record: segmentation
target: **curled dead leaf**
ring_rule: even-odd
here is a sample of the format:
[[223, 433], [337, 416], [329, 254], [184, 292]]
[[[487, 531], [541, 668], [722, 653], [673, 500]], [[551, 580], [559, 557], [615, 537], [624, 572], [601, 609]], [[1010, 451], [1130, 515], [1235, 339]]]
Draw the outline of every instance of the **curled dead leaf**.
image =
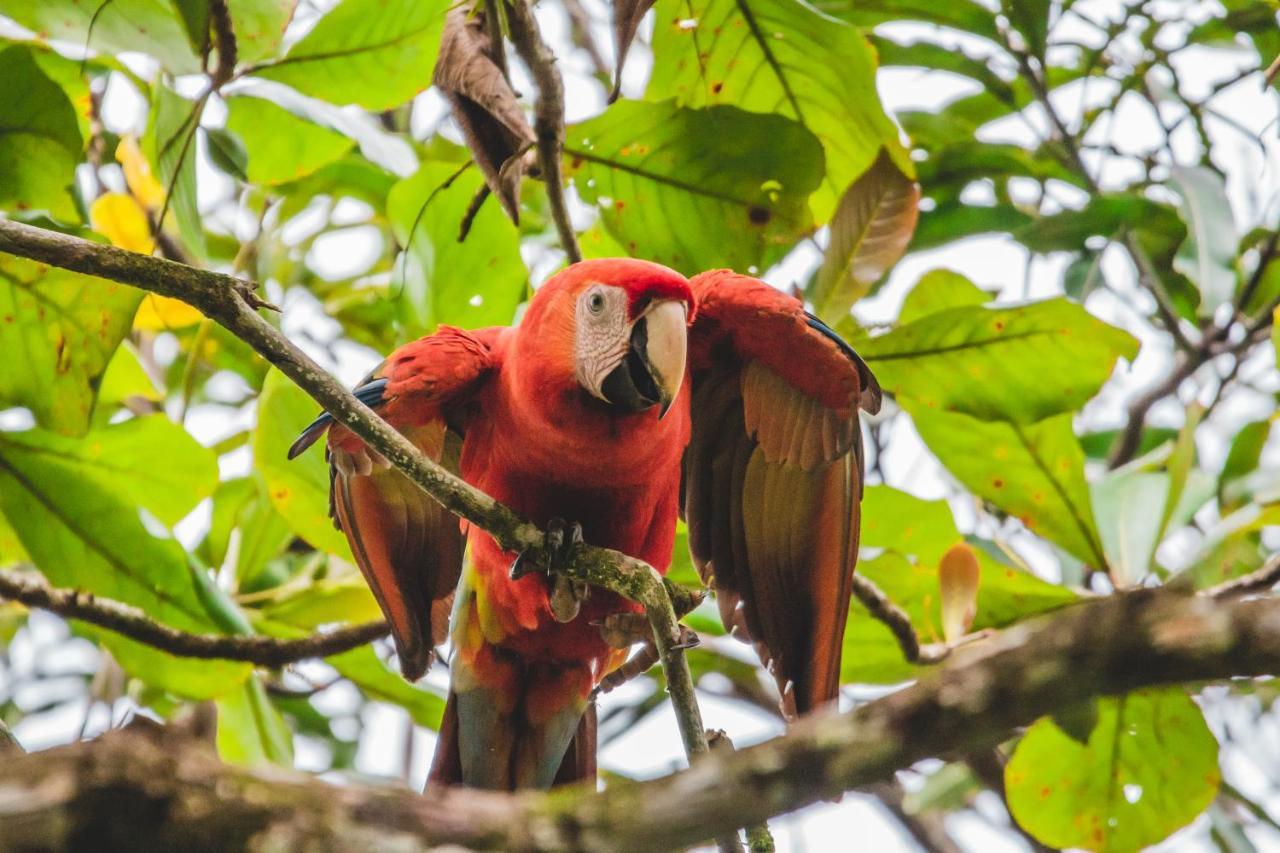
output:
[[503, 70], [502, 43], [494, 45], [486, 28], [485, 12], [475, 10], [471, 4], [461, 4], [451, 9], [447, 16], [434, 81], [450, 103], [452, 111], [476, 163], [484, 174], [487, 185], [512, 220], [519, 222], [519, 191], [525, 168], [523, 154], [534, 144], [536, 137]]
[[857, 299], [868, 293], [874, 284], [895, 264], [905, 251], [916, 226], [920, 193], [919, 185], [902, 173], [888, 153], [882, 149], [876, 160], [844, 193], [830, 224], [830, 242], [810, 295], [817, 314], [829, 322], [835, 322], [844, 317]]
[[614, 87], [610, 100], [616, 99], [620, 89], [622, 72], [628, 52], [638, 30], [640, 24], [648, 10], [654, 5], [655, 0], [617, 0], [614, 4], [614, 16], [615, 62]]

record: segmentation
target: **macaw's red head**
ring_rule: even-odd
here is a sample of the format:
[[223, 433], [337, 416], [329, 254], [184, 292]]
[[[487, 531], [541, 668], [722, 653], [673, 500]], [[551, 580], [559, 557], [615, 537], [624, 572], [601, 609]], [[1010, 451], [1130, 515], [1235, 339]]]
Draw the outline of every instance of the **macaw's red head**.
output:
[[624, 413], [642, 412], [656, 406], [663, 415], [678, 393], [685, 373], [688, 325], [695, 309], [688, 281], [681, 274], [657, 264], [633, 259], [603, 259], [579, 262], [554, 275], [536, 293], [521, 326], [522, 351], [542, 361], [544, 371], [556, 371], [576, 382], [586, 393]]

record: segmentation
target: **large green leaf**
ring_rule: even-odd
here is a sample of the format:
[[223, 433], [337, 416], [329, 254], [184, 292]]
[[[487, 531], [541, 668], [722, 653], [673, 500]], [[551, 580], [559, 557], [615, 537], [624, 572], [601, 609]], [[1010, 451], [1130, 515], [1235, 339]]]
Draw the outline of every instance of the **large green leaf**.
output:
[[353, 561], [349, 546], [343, 534], [335, 529], [328, 513], [329, 470], [323, 455], [323, 441], [292, 461], [287, 458], [288, 448], [317, 413], [315, 402], [274, 367], [267, 375], [258, 403], [258, 420], [252, 443], [255, 466], [262, 476], [272, 504], [294, 531], [314, 547]]
[[516, 307], [526, 296], [528, 272], [520, 256], [520, 234], [496, 203], [486, 202], [479, 211], [464, 242], [458, 240], [461, 223], [470, 204], [485, 179], [477, 170], [469, 170], [444, 187], [457, 168], [447, 163], [430, 163], [392, 188], [387, 197], [387, 213], [400, 244], [408, 248], [409, 258], [402, 258], [396, 268], [399, 314], [405, 337], [412, 339], [433, 330], [440, 322], [470, 328], [511, 323]]
[[[5, 433], [3, 440], [8, 446], [57, 456], [80, 479], [93, 478], [103, 486], [113, 488], [124, 501], [144, 508], [166, 525], [172, 525], [183, 518], [202, 500], [212, 495], [218, 484], [218, 468], [215, 453], [197, 443], [187, 432], [163, 415], [156, 414], [125, 421], [96, 430], [78, 440], [42, 431]], [[177, 460], [181, 464], [156, 464], [157, 460]]]
[[1138, 584], [1148, 573], [1163, 531], [1160, 514], [1153, 509], [1165, 506], [1170, 490], [1170, 477], [1166, 472], [1133, 469], [1108, 472], [1107, 476], [1091, 485], [1091, 497], [1099, 520], [1099, 534], [1113, 571], [1117, 585], [1126, 586]]
[[[899, 131], [883, 110], [875, 88], [876, 60], [873, 48], [855, 27], [824, 15], [800, 0], [660, 0], [656, 7], [653, 74], [646, 95], [651, 100], [674, 98], [682, 106], [732, 105], [750, 111], [784, 116], [797, 120], [821, 140], [826, 152], [826, 180], [812, 201], [815, 218], [824, 223], [831, 215], [842, 192], [872, 164], [881, 145], [887, 148], [900, 169], [912, 178], [915, 170], [899, 141]], [[787, 148], [780, 140], [773, 141], [781, 151]], [[729, 141], [744, 142], [741, 136], [730, 136]]]
[[249, 96], [227, 98], [228, 115], [226, 127], [243, 141], [248, 157], [247, 176], [251, 183], [274, 185], [298, 180], [339, 159], [354, 146], [353, 140], [335, 131], [307, 120], [265, 99]]
[[[204, 633], [234, 630], [234, 606], [203, 578], [176, 541], [153, 537], [144, 527], [136, 505], [125, 496], [141, 490], [141, 484], [128, 483], [100, 447], [109, 448], [119, 432], [113, 426], [73, 443], [47, 432], [0, 433], [0, 510], [12, 524], [35, 564], [54, 585], [82, 589], [139, 607], [154, 619], [178, 629]], [[195, 699], [225, 694], [245, 679], [250, 666], [224, 661], [198, 661], [178, 658], [104, 630], [85, 628], [111, 650], [126, 671], [160, 688]], [[125, 433], [121, 441], [131, 447], [138, 435]], [[168, 457], [168, 467], [181, 468], [181, 457]], [[171, 480], [159, 479], [161, 489], [175, 488]]]
[[113, 354], [130, 328], [134, 312], [143, 296], [142, 292], [116, 283], [97, 280], [0, 253], [0, 364], [0, 405], [20, 405], [30, 408], [41, 425], [69, 435], [81, 434], [88, 428], [99, 382]]
[[1058, 415], [1030, 425], [1005, 422], [985, 422], [963, 414], [944, 412], [913, 402], [906, 406], [923, 440], [954, 476], [975, 494], [1021, 520], [1033, 532], [1053, 542], [1092, 567], [1105, 568], [1107, 564], [1091, 506], [1089, 490], [1084, 477], [1084, 455], [1073, 432], [1070, 414]]
[[1158, 203], [1136, 194], [1101, 194], [1092, 196], [1082, 208], [1075, 210], [1066, 210], [1039, 218], [1015, 232], [1014, 237], [1036, 252], [1073, 251], [1083, 248], [1087, 240], [1092, 236], [1116, 237], [1123, 229], [1157, 231], [1167, 235], [1180, 235], [1186, 231], [1175, 210], [1167, 205]]
[[1159, 690], [1139, 691], [1120, 698], [1105, 698], [1097, 701], [1097, 719], [1085, 743], [1075, 739], [1049, 718], [1041, 719], [1025, 733], [1004, 771], [1009, 810], [1020, 825], [1042, 842], [1057, 848], [1081, 848], [1094, 851], [1137, 851], [1160, 841], [1195, 818], [1214, 799], [1222, 780], [1218, 764], [1218, 745], [1198, 706], [1178, 687]]
[[1212, 316], [1218, 306], [1230, 302], [1235, 294], [1238, 276], [1235, 265], [1235, 253], [1239, 239], [1222, 176], [1207, 167], [1176, 167], [1171, 171], [1170, 184], [1182, 200], [1179, 212], [1187, 228], [1187, 237], [1180, 247], [1174, 260], [1174, 267], [1198, 285], [1200, 292], [1200, 315]]
[[814, 5], [828, 14], [840, 17], [860, 26], [869, 27], [890, 21], [911, 20], [947, 27], [985, 37], [998, 44], [1000, 38], [994, 13], [973, 0], [951, 0], [942, 4], [931, 0], [816, 0]]
[[449, 0], [342, 0], [279, 60], [258, 68], [259, 76], [283, 82], [305, 94], [338, 104], [356, 104], [374, 110], [384, 110], [403, 104], [430, 86]]
[[82, 142], [75, 110], [64, 92], [38, 65], [31, 50], [22, 46], [12, 46], [0, 52], [0, 129], [0, 207], [19, 210], [44, 210], [60, 220], [71, 221], [78, 220], [73, 191], [75, 165], [80, 161]]
[[299, 0], [226, 0], [236, 38], [239, 63], [247, 63], [275, 57], [286, 29]]
[[965, 413], [979, 418], [1029, 424], [1057, 413], [1076, 410], [1094, 395], [1110, 375], [1119, 356], [1133, 360], [1139, 344], [1132, 336], [1095, 318], [1082, 307], [1062, 298], [1007, 308], [967, 305], [939, 311], [863, 343], [858, 350], [874, 371], [882, 387], [901, 398], [910, 398], [929, 408]]
[[293, 762], [292, 734], [281, 714], [272, 704], [260, 679], [255, 675], [239, 687], [216, 700], [217, 721], [216, 730], [216, 744], [219, 755], [224, 761], [246, 765], [257, 765], [271, 763], [291, 767]]
[[[104, 53], [133, 51], [146, 53], [156, 58], [169, 72], [186, 74], [198, 72], [200, 68], [183, 23], [168, 0], [0, 0], [0, 14], [11, 18], [45, 39], [59, 40]], [[28, 95], [21, 87], [13, 86], [11, 91]], [[9, 78], [0, 77], [6, 80], [6, 89], [13, 85]]]
[[962, 274], [948, 269], [934, 269], [923, 275], [906, 295], [898, 315], [898, 323], [907, 324], [934, 313], [962, 306], [984, 305], [994, 299], [994, 294], [979, 287]]
[[632, 255], [660, 262], [689, 274], [722, 266], [740, 270], [763, 269], [814, 227], [806, 200], [822, 179], [822, 149], [816, 138], [797, 123], [777, 115], [752, 114], [727, 106], [696, 110], [678, 107], [674, 102], [651, 103], [620, 100], [601, 115], [569, 129], [565, 150], [578, 192], [587, 201], [600, 207], [605, 227]]
[[197, 185], [197, 133], [204, 100], [188, 101], [162, 83], [155, 86], [145, 145], [152, 167], [166, 191], [169, 209], [175, 220], [186, 248], [202, 258], [206, 253], [204, 229], [198, 206]]

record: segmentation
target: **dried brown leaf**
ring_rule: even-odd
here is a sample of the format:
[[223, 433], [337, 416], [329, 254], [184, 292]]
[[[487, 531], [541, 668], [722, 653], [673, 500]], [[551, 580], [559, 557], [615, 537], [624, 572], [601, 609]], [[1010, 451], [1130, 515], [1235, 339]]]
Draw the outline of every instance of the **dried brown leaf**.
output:
[[958, 543], [950, 548], [943, 556], [939, 565], [939, 576], [944, 637], [948, 643], [957, 642], [967, 633], [976, 615], [977, 596], [980, 582], [980, 568], [974, 549], [966, 543]]
[[620, 88], [621, 75], [627, 54], [638, 30], [640, 24], [648, 10], [654, 5], [655, 0], [617, 0], [614, 4], [614, 30], [616, 65], [615, 64], [614, 89], [610, 99], [616, 99]]
[[518, 221], [520, 185], [524, 174], [524, 153], [534, 144], [535, 135], [504, 72], [500, 44], [494, 45], [485, 26], [485, 13], [464, 5], [454, 6], [447, 15], [434, 81], [450, 103], [453, 115], [462, 130], [466, 142], [490, 189], [513, 221]]
[[918, 214], [919, 186], [901, 172], [883, 148], [876, 160], [845, 192], [832, 219], [830, 243], [810, 296], [817, 314], [832, 323], [844, 317], [857, 299], [866, 294], [903, 254], [913, 234]]

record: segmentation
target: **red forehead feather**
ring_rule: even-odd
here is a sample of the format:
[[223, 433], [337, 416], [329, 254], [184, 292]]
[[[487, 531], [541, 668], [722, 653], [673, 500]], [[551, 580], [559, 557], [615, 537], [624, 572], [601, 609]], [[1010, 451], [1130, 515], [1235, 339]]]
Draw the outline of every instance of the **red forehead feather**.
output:
[[629, 311], [633, 316], [643, 304], [655, 300], [675, 299], [685, 302], [689, 307], [689, 320], [693, 321], [694, 299], [688, 280], [677, 272], [659, 264], [636, 259], [610, 258], [583, 261], [566, 268], [556, 275], [544, 287], [556, 284], [576, 290], [597, 283], [620, 287], [627, 291], [629, 299]]

